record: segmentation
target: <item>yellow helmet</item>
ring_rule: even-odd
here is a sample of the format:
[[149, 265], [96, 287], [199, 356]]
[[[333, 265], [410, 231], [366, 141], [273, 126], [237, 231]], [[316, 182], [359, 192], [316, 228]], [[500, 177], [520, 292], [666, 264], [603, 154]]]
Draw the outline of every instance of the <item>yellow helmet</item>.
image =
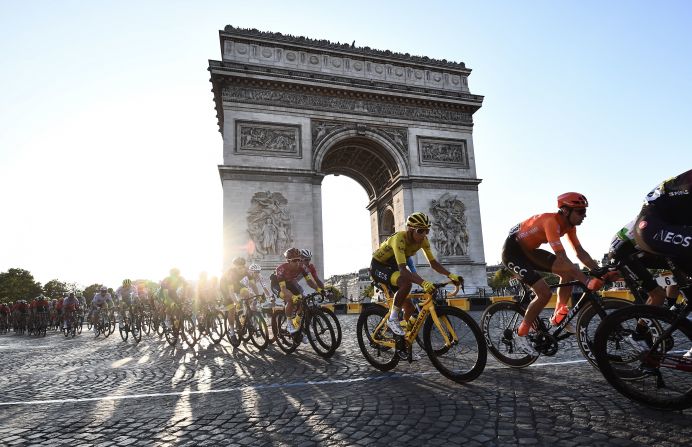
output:
[[407, 226], [416, 229], [428, 229], [431, 227], [431, 223], [429, 217], [425, 214], [421, 212], [415, 212], [408, 216], [406, 223]]

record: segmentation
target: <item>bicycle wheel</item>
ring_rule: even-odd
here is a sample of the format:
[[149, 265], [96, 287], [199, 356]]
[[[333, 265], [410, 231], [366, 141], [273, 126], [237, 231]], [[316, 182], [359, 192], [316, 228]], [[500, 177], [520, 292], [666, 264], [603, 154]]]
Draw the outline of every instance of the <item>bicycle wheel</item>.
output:
[[164, 322], [161, 323], [162, 329], [167, 342], [172, 347], [176, 345], [179, 337], [179, 325], [178, 321], [175, 317], [171, 317], [171, 327], [167, 327]]
[[320, 356], [324, 358], [330, 358], [336, 350], [337, 346], [336, 332], [331, 324], [331, 320], [319, 307], [310, 311], [311, 314], [307, 322], [306, 329], [308, 340], [314, 351]]
[[398, 363], [400, 358], [395, 348], [395, 343], [394, 336], [384, 320], [388, 315], [388, 310], [381, 306], [377, 305], [369, 305], [364, 307], [357, 321], [357, 338], [359, 347], [366, 360], [373, 366], [382, 371], [388, 371], [394, 368]]
[[260, 350], [266, 349], [269, 343], [268, 334], [268, 330], [267, 323], [261, 315], [257, 314], [252, 314], [250, 323], [247, 329], [251, 342]]
[[338, 348], [342, 341], [342, 331], [340, 323], [338, 318], [334, 311], [326, 307], [322, 309], [326, 316], [330, 318], [331, 322], [336, 334], [336, 348]]
[[287, 322], [285, 312], [284, 310], [276, 310], [272, 319], [272, 329], [276, 336], [276, 341], [279, 348], [287, 354], [294, 352], [300, 343], [296, 343], [295, 337], [291, 334], [289, 332], [287, 328]]
[[127, 340], [129, 336], [130, 324], [130, 320], [123, 317], [123, 321], [118, 324], [118, 327], [120, 335], [123, 341], [127, 341]]
[[536, 361], [539, 357], [526, 354], [517, 347], [514, 338], [516, 335], [516, 329], [523, 319], [524, 311], [519, 304], [512, 302], [498, 302], [487, 307], [481, 318], [481, 327], [488, 350], [498, 361], [510, 367], [519, 368], [527, 367]]
[[197, 341], [196, 325], [192, 316], [189, 315], [182, 318], [181, 323], [182, 321], [181, 334], [183, 339], [188, 346], [192, 348], [196, 345]]
[[[84, 319], [83, 315], [80, 315], [77, 325], [77, 334], [81, 335], [83, 328]], [[45, 327], [44, 329], [44, 336], [45, 334]]]
[[[597, 363], [593, 352], [593, 342], [596, 331], [602, 320], [595, 306], [591, 303], [587, 303], [580, 313], [577, 320], [577, 331], [576, 335], [579, 348], [583, 355], [589, 362], [593, 366], [597, 368]], [[604, 311], [609, 314], [619, 309], [633, 305], [629, 301], [618, 299], [605, 299], [602, 305]]]
[[131, 321], [131, 332], [134, 339], [136, 343], [140, 343], [142, 336], [142, 321], [139, 315], [135, 314]]
[[223, 338], [225, 333], [224, 324], [225, 324], [224, 319], [223, 313], [216, 311], [207, 316], [207, 332], [211, 339], [214, 344], [219, 344]]
[[[668, 330], [678, 317], [675, 313], [663, 308], [643, 305], [627, 307], [614, 312], [605, 319], [596, 332], [593, 349], [601, 373], [612, 386], [627, 398], [651, 407], [664, 410], [681, 410], [692, 407], [692, 359], [683, 356], [692, 348], [692, 323], [685, 318], [678, 323], [671, 334], [672, 344], [667, 340], [655, 345], [660, 336], [653, 329], [659, 327], [664, 331]], [[634, 341], [631, 335], [641, 331], [637, 329], [638, 320], [643, 320], [649, 327], [650, 339]]]
[[483, 372], [487, 361], [487, 349], [480, 328], [470, 315], [460, 309], [448, 306], [437, 306], [435, 310], [441, 325], [437, 326], [429, 316], [423, 327], [423, 338], [428, 356], [435, 367], [446, 377], [458, 383], [464, 383], [474, 380]]

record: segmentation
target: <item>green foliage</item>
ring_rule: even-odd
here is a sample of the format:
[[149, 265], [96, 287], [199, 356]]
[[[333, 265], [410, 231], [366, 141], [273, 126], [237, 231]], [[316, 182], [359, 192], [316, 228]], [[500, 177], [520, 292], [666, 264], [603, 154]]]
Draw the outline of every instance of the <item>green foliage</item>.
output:
[[496, 271], [493, 275], [489, 282], [490, 287], [494, 289], [498, 289], [510, 286], [509, 285], [509, 280], [512, 278], [510, 273], [507, 269], [503, 268]]
[[343, 295], [341, 291], [337, 288], [333, 286], [326, 286], [325, 289], [330, 291], [333, 295], [336, 300], [341, 300], [343, 297]]
[[0, 301], [6, 302], [11, 301], [16, 301], [22, 299], [28, 300], [33, 298], [42, 293], [41, 283], [35, 281], [34, 278], [29, 271], [18, 268], [11, 268], [6, 272], [0, 273]]
[[58, 298], [63, 296], [63, 293], [70, 291], [68, 285], [64, 282], [62, 282], [57, 279], [52, 279], [46, 283], [43, 287], [43, 293], [46, 297], [51, 298]]
[[371, 298], [374, 296], [374, 287], [371, 282], [371, 284], [368, 285], [364, 291], [364, 296]]

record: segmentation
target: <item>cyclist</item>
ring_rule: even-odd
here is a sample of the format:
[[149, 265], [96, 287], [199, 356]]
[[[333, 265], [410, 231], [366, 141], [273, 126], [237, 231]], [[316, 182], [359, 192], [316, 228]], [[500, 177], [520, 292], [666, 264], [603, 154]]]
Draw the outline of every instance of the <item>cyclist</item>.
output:
[[82, 291], [77, 291], [76, 294], [77, 299], [79, 302], [79, 308], [83, 310], [82, 311], [87, 308], [87, 304], [86, 299]]
[[675, 303], [679, 291], [676, 285], [668, 286], [665, 291], [658, 284], [648, 269], [664, 269], [668, 268], [664, 258], [641, 251], [634, 240], [634, 219], [621, 229], [612, 239], [608, 255], [609, 259], [620, 264], [620, 271], [636, 282], [640, 282], [649, 296], [647, 303], [658, 306], [663, 305], [667, 298], [669, 308]]
[[[634, 228], [634, 235], [637, 246], [646, 252], [670, 258], [687, 274], [692, 273], [692, 168], [676, 176], [663, 181], [646, 196], [644, 204], [637, 218]], [[688, 358], [692, 357], [692, 347], [684, 356]]]
[[250, 288], [254, 291], [255, 295], [260, 295], [258, 294], [264, 293], [265, 297], [270, 298], [273, 296], [269, 289], [264, 282], [261, 273], [262, 267], [258, 264], [253, 262], [248, 268], [248, 276], [242, 279], [242, 284], [246, 287]]
[[180, 275], [180, 270], [176, 268], [172, 268], [169, 272], [169, 275], [161, 281], [160, 288], [161, 299], [164, 304], [165, 312], [165, 323], [170, 328], [171, 324], [170, 316], [175, 306], [179, 307], [182, 303], [182, 293], [187, 287], [187, 283], [184, 278]]
[[137, 287], [133, 285], [131, 279], [123, 279], [121, 288], [120, 286], [115, 293], [116, 297], [115, 303], [118, 308], [119, 318], [119, 324], [122, 324], [123, 318], [129, 307], [137, 304], [139, 299]]
[[92, 300], [92, 308], [89, 317], [91, 319], [94, 326], [94, 330], [96, 331], [96, 316], [97, 312], [105, 306], [107, 308], [113, 305], [112, 297], [105, 286], [101, 286], [98, 293], [97, 291], [94, 296]]
[[221, 293], [224, 299], [224, 304], [229, 313], [228, 317], [229, 325], [229, 337], [235, 337], [235, 320], [236, 304], [239, 303], [239, 295], [242, 291], [244, 295], [248, 290], [242, 285], [241, 281], [248, 275], [248, 271], [245, 258], [241, 257], [237, 257], [232, 260], [232, 265], [220, 279], [220, 287]]
[[79, 301], [76, 297], [74, 293], [69, 293], [68, 297], [64, 299], [63, 304], [63, 323], [62, 327], [63, 329], [67, 328], [67, 323], [70, 318], [79, 308]]
[[316, 284], [321, 288], [324, 289], [325, 287], [323, 282], [320, 278], [317, 272], [315, 265], [311, 263], [312, 253], [310, 249], [300, 249], [301, 257], [305, 266], [306, 266]]
[[296, 248], [288, 248], [283, 255], [287, 262], [279, 265], [270, 277], [271, 288], [285, 303], [285, 312], [287, 319], [287, 328], [289, 333], [293, 334], [298, 331], [292, 321], [296, 310], [295, 305], [303, 295], [303, 288], [297, 283], [301, 277], [305, 278], [308, 285], [319, 293], [322, 293], [322, 289], [314, 280], [310, 272], [304, 264], [300, 250]]
[[[565, 234], [576, 253], [578, 259], [590, 269], [595, 269], [599, 266], [584, 249], [577, 238], [576, 227], [584, 221], [588, 204], [586, 197], [580, 193], [568, 192], [558, 196], [557, 201], [558, 212], [535, 215], [513, 227], [505, 241], [502, 252], [502, 263], [509, 271], [532, 289], [536, 295], [527, 308], [524, 318], [517, 329], [516, 346], [528, 355], [539, 355], [526, 338], [533, 323], [550, 299], [552, 295], [551, 289], [537, 271], [552, 272], [560, 277], [561, 282], [577, 280], [587, 285], [589, 290], [597, 290], [603, 285], [603, 281], [597, 278], [588, 279], [567, 257], [560, 239]], [[572, 292], [572, 287], [561, 287], [558, 291], [558, 303], [550, 322], [554, 325], [559, 324], [568, 312], [567, 304]], [[548, 243], [554, 254], [539, 248], [543, 243]], [[565, 327], [573, 333], [574, 327]]]
[[427, 236], [430, 232], [431, 222], [428, 216], [421, 212], [414, 212], [406, 219], [406, 230], [397, 232], [382, 243], [372, 256], [370, 271], [372, 278], [377, 282], [386, 284], [394, 293], [394, 299], [387, 324], [395, 335], [403, 336], [405, 333], [401, 326], [399, 313], [403, 306], [405, 321], [414, 313], [414, 306], [406, 299], [411, 290], [413, 284], [419, 284], [427, 293], [434, 290], [433, 283], [424, 279], [416, 273], [412, 272], [408, 267], [408, 259], [422, 249], [424, 254], [432, 269], [441, 274], [447, 276], [455, 285], [463, 284], [463, 277], [450, 272], [439, 263], [434, 257]]

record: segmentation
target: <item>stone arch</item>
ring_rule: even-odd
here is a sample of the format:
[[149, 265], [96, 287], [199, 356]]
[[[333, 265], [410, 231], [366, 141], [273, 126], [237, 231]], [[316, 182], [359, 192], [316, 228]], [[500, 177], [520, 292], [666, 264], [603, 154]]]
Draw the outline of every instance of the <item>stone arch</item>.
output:
[[391, 143], [374, 132], [367, 130], [356, 130], [351, 129], [336, 132], [321, 141], [314, 150], [313, 157], [313, 170], [325, 174], [344, 174], [354, 179], [365, 189], [371, 201], [378, 199], [394, 181], [407, 175], [408, 171], [406, 161]]

